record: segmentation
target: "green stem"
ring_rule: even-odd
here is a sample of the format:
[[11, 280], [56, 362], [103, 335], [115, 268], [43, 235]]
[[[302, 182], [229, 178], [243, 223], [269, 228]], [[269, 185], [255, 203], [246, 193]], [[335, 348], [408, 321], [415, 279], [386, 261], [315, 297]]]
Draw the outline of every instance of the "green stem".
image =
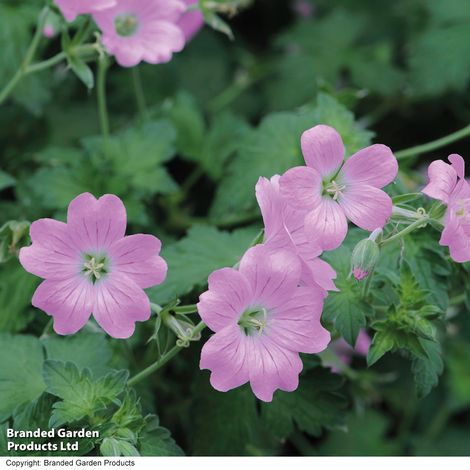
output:
[[109, 115], [108, 117], [106, 94], [106, 75], [108, 67], [108, 61], [106, 57], [103, 57], [98, 60], [97, 93], [100, 125], [103, 137], [106, 139], [108, 139], [110, 132]]
[[13, 91], [22, 78], [26, 75], [29, 66], [35, 55], [41, 39], [42, 38], [42, 34], [47, 17], [49, 13], [49, 6], [44, 7], [39, 16], [35, 33], [21, 65], [13, 77], [0, 92], [0, 106], [4, 102]]
[[40, 337], [40, 339], [44, 339], [44, 338], [48, 337], [52, 330], [53, 324], [53, 318], [51, 318], [47, 323]]
[[374, 275], [375, 269], [373, 269], [369, 274], [366, 279], [366, 282], [365, 282], [362, 294], [363, 299], [366, 299], [368, 295], [372, 281]]
[[[147, 377], [165, 365], [174, 357], [181, 351], [186, 348], [175, 345], [175, 346], [165, 353], [162, 357], [152, 364], [130, 379], [129, 378], [128, 385], [133, 386]], [[195, 337], [205, 329], [206, 325], [202, 322], [194, 327], [193, 334], [192, 336]]]
[[380, 246], [384, 246], [392, 242], [400, 239], [417, 229], [426, 226], [430, 219], [428, 216], [424, 216], [418, 220], [417, 220], [401, 231], [394, 235], [380, 242]]
[[195, 305], [190, 305], [178, 307], [175, 307], [174, 309], [170, 309], [176, 314], [185, 315], [189, 314], [196, 313], [198, 312], [197, 305], [193, 304]]
[[133, 85], [137, 106], [139, 114], [142, 120], [145, 120], [147, 113], [147, 108], [146, 101], [141, 78], [140, 70], [138, 67], [134, 67], [131, 69]]
[[395, 153], [398, 160], [403, 159], [429, 152], [446, 146], [450, 144], [466, 137], [470, 137], [470, 124], [462, 129], [446, 136], [431, 142], [400, 151]]

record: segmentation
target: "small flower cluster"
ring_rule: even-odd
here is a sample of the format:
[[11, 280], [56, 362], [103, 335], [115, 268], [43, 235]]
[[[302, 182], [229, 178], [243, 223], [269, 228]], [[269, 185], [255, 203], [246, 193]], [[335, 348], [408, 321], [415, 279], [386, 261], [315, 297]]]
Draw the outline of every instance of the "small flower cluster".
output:
[[[302, 134], [301, 144], [306, 166], [295, 167], [270, 179], [260, 178], [256, 186], [256, 195], [264, 223], [264, 242], [248, 249], [236, 267], [217, 270], [208, 277], [208, 290], [201, 295], [197, 307], [202, 320], [214, 333], [202, 348], [200, 367], [211, 371], [211, 383], [216, 390], [227, 391], [249, 382], [256, 396], [263, 401], [271, 401], [276, 390], [292, 391], [297, 388], [302, 365], [300, 353], [318, 353], [326, 349], [330, 341], [330, 332], [320, 324], [324, 300], [329, 291], [337, 290], [334, 281], [336, 274], [330, 265], [320, 258], [323, 251], [336, 249], [347, 236], [348, 220], [373, 233], [356, 247], [353, 256], [353, 275], [359, 280], [369, 276], [379, 256], [378, 238], [382, 236], [382, 229], [392, 215], [392, 200], [381, 188], [395, 180], [399, 164], [390, 149], [383, 145], [373, 145], [359, 151], [345, 161], [345, 148], [337, 130], [321, 124]], [[32, 304], [54, 317], [54, 330], [60, 334], [73, 334], [82, 328], [92, 314], [105, 331], [115, 338], [126, 338], [133, 334], [136, 321], [146, 321], [150, 316], [150, 303], [143, 289], [162, 283], [166, 277], [167, 265], [159, 255], [161, 242], [151, 235], [125, 236], [126, 211], [119, 197], [107, 194], [98, 200], [86, 192], [69, 203], [67, 223], [44, 218], [31, 225], [32, 245], [21, 250], [20, 261], [26, 270], [44, 279], [34, 295]], [[429, 184], [421, 191], [447, 205], [441, 244], [449, 247], [451, 256], [457, 262], [470, 261], [470, 186], [464, 176], [464, 159], [457, 155], [450, 155], [448, 164], [440, 160], [429, 166]], [[354, 351], [340, 339], [331, 346], [341, 360], [348, 364]], [[362, 330], [354, 352], [365, 355], [371, 340]], [[103, 2], [94, 2], [94, 8], [101, 8]]]
[[335, 249], [343, 242], [348, 230], [347, 218], [369, 231], [383, 227], [392, 213], [392, 202], [389, 196], [380, 189], [395, 179], [398, 169], [397, 160], [387, 146], [374, 145], [360, 151], [344, 162], [345, 150], [341, 138], [335, 129], [321, 125], [304, 132], [301, 140], [302, 150], [307, 166], [292, 168], [283, 175], [260, 179], [256, 187], [256, 193], [265, 226], [264, 243], [248, 250], [241, 260], [239, 269], [227, 268], [214, 272], [209, 279], [209, 290], [200, 296], [198, 310], [203, 320], [215, 333], [203, 347], [200, 367], [211, 371], [211, 383], [216, 390], [225, 391], [249, 382], [256, 396], [263, 401], [271, 401], [276, 389], [291, 391], [297, 388], [302, 364], [299, 353], [317, 353], [323, 351], [330, 343], [330, 334], [320, 323], [324, 299], [328, 290], [337, 290], [333, 281], [337, 274], [328, 264], [319, 258], [323, 251]]
[[54, 0], [67, 21], [74, 21], [78, 15], [91, 14], [96, 23], [102, 32], [102, 42], [108, 53], [115, 56], [118, 63], [125, 67], [132, 67], [143, 61], [154, 64], [167, 62], [171, 60], [173, 53], [181, 51], [185, 45], [203, 25], [203, 17], [199, 11], [187, 11], [189, 6], [195, 4], [197, 0]]
[[462, 263], [470, 261], [470, 185], [465, 178], [465, 160], [459, 155], [453, 154], [448, 157], [450, 165], [441, 160], [433, 161], [428, 169], [429, 183], [421, 192], [432, 198], [440, 201], [447, 206], [447, 209], [444, 221], [445, 226], [440, 240], [440, 244], [449, 247], [450, 254], [453, 260], [457, 262]]

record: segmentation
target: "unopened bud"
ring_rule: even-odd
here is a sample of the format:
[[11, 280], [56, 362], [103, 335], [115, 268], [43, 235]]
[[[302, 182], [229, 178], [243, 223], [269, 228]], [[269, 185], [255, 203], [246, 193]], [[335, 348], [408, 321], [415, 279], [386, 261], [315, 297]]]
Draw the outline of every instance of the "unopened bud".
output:
[[174, 332], [178, 339], [176, 344], [181, 347], [188, 347], [191, 341], [198, 341], [201, 337], [201, 332], [194, 336], [194, 325], [185, 319], [181, 319], [175, 316], [171, 315], [166, 315], [163, 319], [164, 324], [171, 330]]
[[380, 249], [376, 242], [375, 239], [368, 238], [361, 241], [354, 248], [352, 255], [352, 273], [356, 280], [361, 281], [365, 279], [374, 269], [380, 255]]

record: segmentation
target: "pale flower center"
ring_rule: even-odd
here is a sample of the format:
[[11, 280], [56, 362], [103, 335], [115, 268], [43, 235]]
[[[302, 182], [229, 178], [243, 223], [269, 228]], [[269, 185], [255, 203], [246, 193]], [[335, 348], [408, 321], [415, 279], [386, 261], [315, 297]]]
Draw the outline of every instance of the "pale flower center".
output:
[[241, 316], [238, 322], [238, 324], [247, 336], [249, 336], [255, 333], [256, 334], [261, 335], [267, 326], [268, 312], [266, 308], [258, 307], [254, 307], [246, 310]]
[[85, 258], [82, 269], [83, 274], [89, 278], [94, 283], [102, 278], [104, 274], [108, 273], [107, 266], [107, 262], [106, 257], [100, 256], [86, 255]]
[[325, 185], [324, 189], [326, 193], [330, 195], [335, 201], [342, 195], [344, 190], [347, 189], [345, 185], [338, 184], [335, 180], [333, 180]]
[[465, 199], [457, 201], [456, 206], [457, 206], [454, 213], [459, 220], [460, 225], [463, 229], [466, 235], [470, 235], [470, 199]]
[[138, 28], [138, 20], [137, 16], [131, 13], [124, 13], [117, 16], [114, 21], [116, 32], [121, 36], [125, 37], [129, 37], [135, 34]]

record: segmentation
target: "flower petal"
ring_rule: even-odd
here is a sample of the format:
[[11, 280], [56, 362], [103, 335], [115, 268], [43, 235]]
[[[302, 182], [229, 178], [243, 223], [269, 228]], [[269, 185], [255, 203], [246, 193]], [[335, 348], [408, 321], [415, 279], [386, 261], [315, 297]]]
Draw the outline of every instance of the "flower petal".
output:
[[280, 191], [281, 195], [291, 207], [297, 210], [310, 210], [318, 206], [321, 202], [322, 184], [322, 179], [320, 173], [313, 168], [305, 167], [294, 167], [281, 176], [280, 181]]
[[77, 277], [63, 280], [47, 280], [40, 284], [33, 297], [32, 304], [54, 318], [54, 330], [61, 335], [66, 335], [73, 334], [80, 330], [87, 322], [92, 312], [93, 290], [93, 285], [84, 278]]
[[348, 184], [356, 184], [360, 183], [369, 185], [377, 188], [381, 188], [389, 184], [396, 178], [398, 171], [398, 163], [390, 148], [384, 145], [379, 144], [375, 144], [359, 151], [348, 159], [341, 170], [341, 175], [340, 180]]
[[322, 250], [332, 250], [341, 245], [345, 238], [348, 230], [348, 226], [346, 217], [342, 209], [339, 204], [330, 198], [323, 198], [319, 207], [309, 213], [305, 219], [305, 232], [307, 237], [313, 242], [319, 244]]
[[323, 125], [318, 125], [304, 132], [301, 138], [301, 146], [305, 161], [308, 166], [318, 171], [322, 177], [326, 177], [331, 176], [339, 169], [343, 162], [345, 153], [344, 145], [341, 137], [335, 129], [329, 126]]
[[79, 250], [74, 244], [68, 233], [66, 224], [50, 219], [41, 219], [31, 224], [30, 233], [33, 244], [20, 250], [19, 259], [25, 270], [37, 276], [47, 279], [62, 279], [71, 277], [80, 271], [80, 257]]
[[240, 329], [237, 324], [228, 325], [208, 339], [201, 351], [200, 370], [207, 369], [211, 371], [211, 375], [210, 380], [211, 384], [216, 390], [224, 392], [245, 384], [249, 378], [248, 365], [249, 353], [247, 337], [243, 337]]
[[114, 242], [124, 237], [126, 226], [126, 210], [121, 200], [116, 195], [104, 195], [98, 201], [94, 196], [89, 193], [84, 193], [73, 200], [70, 204], [68, 210], [68, 220], [69, 232], [76, 246], [85, 251], [89, 250], [94, 251], [98, 251], [108, 247]]
[[462, 179], [465, 178], [465, 160], [460, 155], [456, 154], [451, 154], [448, 158], [452, 165], [452, 167], [455, 171], [456, 172], [458, 177]]
[[93, 315], [100, 326], [111, 336], [115, 338], [127, 338], [131, 336], [135, 329], [135, 322], [148, 320], [151, 314], [150, 303], [148, 298], [144, 291], [130, 278], [118, 272], [114, 272], [94, 285], [95, 298], [94, 302]]
[[376, 229], [384, 226], [392, 214], [392, 200], [384, 191], [368, 185], [356, 185], [348, 187], [338, 201], [349, 220], [364, 230], [372, 231]]
[[441, 201], [445, 203], [449, 203], [449, 198], [456, 186], [457, 182], [457, 173], [453, 166], [450, 165], [441, 160], [437, 160], [432, 162], [429, 166], [428, 170], [429, 184], [422, 189], [423, 193], [430, 197]]
[[305, 263], [305, 267], [302, 279], [306, 285], [310, 285], [312, 282], [326, 291], [339, 291], [335, 285], [334, 280], [337, 277], [336, 272], [327, 262], [319, 258], [315, 258]]
[[253, 294], [252, 301], [267, 308], [274, 307], [285, 300], [285, 298], [291, 296], [293, 291], [300, 282], [301, 268], [301, 263], [298, 257], [293, 253], [285, 250], [281, 251], [273, 252], [262, 244], [251, 248], [246, 252], [241, 261], [239, 271], [247, 280], [252, 290]]
[[151, 235], [139, 234], [125, 237], [114, 243], [109, 249], [109, 255], [112, 260], [112, 268], [129, 277], [141, 288], [148, 288], [162, 283], [166, 277], [168, 267], [164, 259], [159, 256], [161, 247], [161, 243], [159, 239]]
[[274, 310], [269, 321], [269, 326], [266, 332], [270, 339], [279, 346], [296, 352], [313, 353], [318, 353], [324, 350], [330, 342], [330, 333], [321, 325], [320, 321], [323, 305], [323, 296], [316, 291], [307, 287], [299, 287], [292, 298]]
[[278, 389], [290, 392], [294, 391], [298, 387], [299, 379], [299, 375], [303, 367], [303, 365], [298, 353], [290, 351], [278, 346], [277, 344], [270, 340], [268, 336], [258, 337], [251, 336], [246, 338], [251, 341], [251, 353], [249, 357], [249, 370], [251, 387], [255, 395], [261, 400], [267, 402], [271, 402], [273, 397], [273, 393]]
[[229, 324], [236, 323], [243, 312], [249, 305], [252, 299], [252, 291], [244, 276], [236, 270], [231, 268], [223, 268], [212, 273], [209, 277], [209, 290], [201, 295], [198, 305], [198, 311], [202, 319], [212, 331], [218, 331], [224, 328]]

